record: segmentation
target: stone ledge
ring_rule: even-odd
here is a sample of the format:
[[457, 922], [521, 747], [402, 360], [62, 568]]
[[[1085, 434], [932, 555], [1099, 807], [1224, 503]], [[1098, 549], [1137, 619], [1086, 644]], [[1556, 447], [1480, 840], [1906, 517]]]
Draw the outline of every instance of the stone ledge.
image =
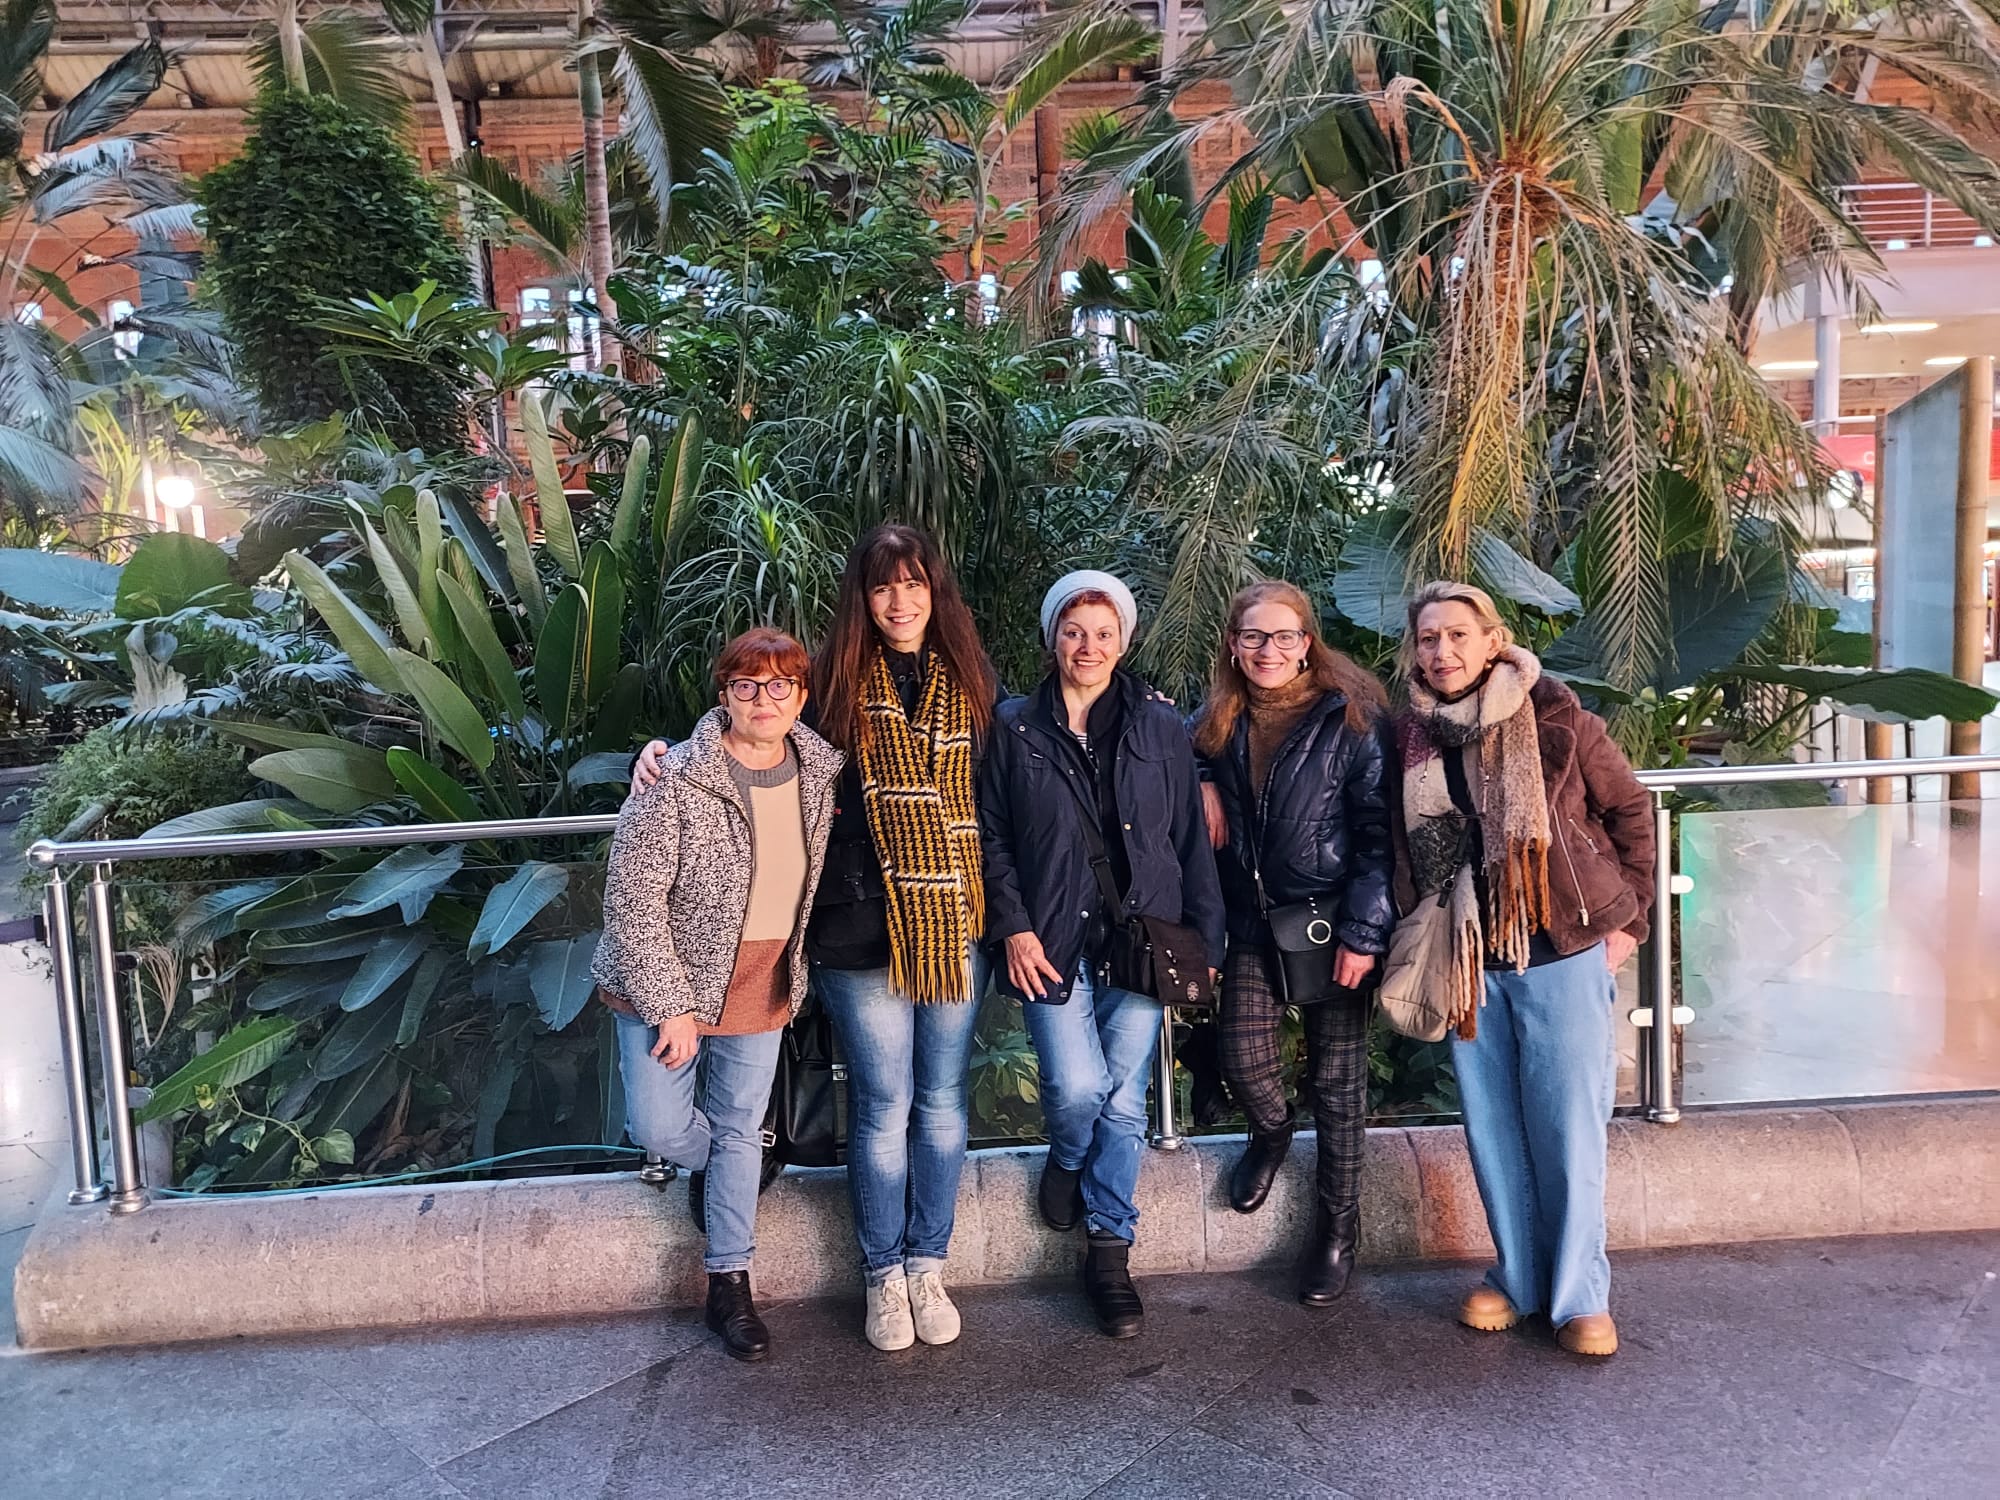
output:
[[[659, 1190], [622, 1174], [435, 1186], [400, 1186], [231, 1202], [160, 1201], [126, 1217], [53, 1199], [24, 1249], [14, 1284], [18, 1338], [27, 1349], [76, 1348], [365, 1327], [571, 1316], [635, 1310], [698, 1300], [700, 1244], [679, 1182]], [[1694, 1113], [1672, 1128], [1623, 1119], [1612, 1125], [1609, 1236], [1614, 1249], [1850, 1234], [2000, 1228], [2000, 1098]], [[1289, 1261], [1310, 1214], [1313, 1140], [1302, 1132], [1264, 1210], [1246, 1217], [1228, 1208], [1225, 1183], [1242, 1138], [1200, 1138], [1178, 1153], [1146, 1152], [1138, 1196], [1143, 1218], [1133, 1268], [1148, 1274], [1234, 1270]], [[1459, 1128], [1425, 1127], [1370, 1130], [1364, 1171], [1363, 1262], [1478, 1260], [1491, 1251]], [[964, 1175], [948, 1277], [960, 1285], [1070, 1276], [1078, 1263], [1077, 1238], [1048, 1232], [1033, 1209], [1040, 1148], [975, 1152]], [[843, 1173], [794, 1170], [772, 1187], [760, 1208], [757, 1285], [769, 1299], [855, 1294], [860, 1278]]]

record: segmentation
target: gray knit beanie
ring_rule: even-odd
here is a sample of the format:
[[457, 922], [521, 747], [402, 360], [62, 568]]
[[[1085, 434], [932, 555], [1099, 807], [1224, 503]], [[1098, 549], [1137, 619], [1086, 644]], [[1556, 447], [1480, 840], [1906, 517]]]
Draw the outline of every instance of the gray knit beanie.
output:
[[1136, 600], [1128, 587], [1115, 576], [1103, 571], [1084, 569], [1066, 574], [1050, 587], [1043, 600], [1040, 613], [1040, 624], [1046, 647], [1054, 650], [1057, 625], [1067, 607], [1081, 594], [1099, 591], [1109, 597], [1120, 620], [1122, 648], [1129, 649], [1136, 631], [1138, 616]]

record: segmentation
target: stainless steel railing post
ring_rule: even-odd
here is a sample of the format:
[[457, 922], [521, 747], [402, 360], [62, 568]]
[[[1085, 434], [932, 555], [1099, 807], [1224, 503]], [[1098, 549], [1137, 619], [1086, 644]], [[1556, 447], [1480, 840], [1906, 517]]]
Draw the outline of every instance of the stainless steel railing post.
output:
[[1172, 1007], [1163, 1007], [1155, 1064], [1155, 1131], [1153, 1145], [1157, 1150], [1179, 1150], [1185, 1142], [1177, 1130], [1172, 1033], [1174, 1014]]
[[1656, 847], [1654, 905], [1649, 959], [1651, 966], [1651, 1094], [1647, 1116], [1656, 1123], [1676, 1123], [1680, 1117], [1673, 1073], [1675, 943], [1674, 937], [1673, 856], [1674, 817], [1663, 792], [1656, 792], [1655, 823]]
[[116, 940], [111, 904], [110, 864], [94, 864], [88, 892], [88, 906], [107, 1125], [111, 1148], [112, 1180], [109, 1209], [115, 1214], [135, 1212], [145, 1205], [146, 1194], [141, 1181], [137, 1136], [128, 1095], [130, 1068], [126, 1031], [119, 994]]
[[67, 1103], [74, 1182], [67, 1201], [73, 1206], [102, 1200], [109, 1191], [99, 1178], [94, 1116], [87, 1067], [82, 994], [76, 965], [69, 893], [65, 873], [53, 871], [44, 895], [44, 923], [51, 957]]

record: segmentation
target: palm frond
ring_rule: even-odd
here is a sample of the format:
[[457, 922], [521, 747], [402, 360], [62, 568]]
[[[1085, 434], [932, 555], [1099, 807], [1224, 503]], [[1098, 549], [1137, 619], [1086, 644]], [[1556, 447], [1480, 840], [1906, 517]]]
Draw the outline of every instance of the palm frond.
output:
[[685, 62], [646, 45], [634, 43], [619, 47], [612, 69], [623, 111], [622, 139], [626, 139], [665, 219], [675, 189], [692, 180], [704, 152], [724, 150], [729, 141], [734, 115], [721, 82], [702, 64]]
[[546, 255], [559, 264], [572, 261], [578, 252], [582, 226], [573, 205], [541, 193], [510, 170], [505, 164], [475, 149], [459, 157], [448, 170], [447, 177], [475, 191], [523, 227], [538, 242]]
[[[403, 70], [397, 66], [398, 49], [381, 46], [382, 34], [377, 25], [347, 10], [328, 10], [305, 20], [300, 27], [308, 92], [331, 95], [358, 116], [397, 129], [407, 120], [409, 109], [408, 87]], [[285, 88], [284, 71], [276, 29], [261, 27], [250, 47], [250, 66], [260, 92], [271, 93]]]
[[61, 152], [89, 138], [114, 130], [142, 106], [163, 83], [169, 57], [156, 42], [148, 41], [126, 52], [98, 74], [53, 115], [44, 131], [43, 149], [49, 152]]
[[1012, 132], [1061, 87], [1085, 75], [1110, 67], [1143, 61], [1158, 51], [1159, 34], [1152, 24], [1118, 4], [1094, 3], [1054, 11], [1014, 68], [1001, 106], [1002, 131]]

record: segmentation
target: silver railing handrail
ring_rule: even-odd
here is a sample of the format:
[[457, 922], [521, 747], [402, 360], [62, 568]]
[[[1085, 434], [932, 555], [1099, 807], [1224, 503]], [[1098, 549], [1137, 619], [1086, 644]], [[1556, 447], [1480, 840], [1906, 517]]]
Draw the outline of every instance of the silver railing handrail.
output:
[[[112, 1160], [111, 1211], [134, 1211], [146, 1202], [128, 1093], [128, 1067], [122, 1011], [117, 992], [117, 957], [110, 896], [110, 870], [117, 862], [337, 848], [602, 835], [616, 828], [615, 814], [75, 842], [38, 841], [25, 852], [30, 865], [53, 872], [44, 906], [63, 1026], [64, 1058], [77, 1177], [72, 1203], [106, 1196], [96, 1177], [95, 1134], [81, 1042], [82, 994], [70, 923], [66, 867], [90, 864], [87, 911], [91, 933], [93, 979]], [[1641, 973], [1652, 1036], [1645, 1113], [1659, 1124], [1679, 1119], [1673, 1076], [1673, 811], [1667, 793], [1689, 787], [2000, 773], [2000, 754], [1834, 762], [1794, 762], [1741, 766], [1690, 766], [1636, 773], [1655, 800], [1656, 836], [1653, 933]], [[1170, 1150], [1182, 1144], [1174, 1116], [1170, 1011], [1165, 1015], [1156, 1061], [1156, 1144]]]

